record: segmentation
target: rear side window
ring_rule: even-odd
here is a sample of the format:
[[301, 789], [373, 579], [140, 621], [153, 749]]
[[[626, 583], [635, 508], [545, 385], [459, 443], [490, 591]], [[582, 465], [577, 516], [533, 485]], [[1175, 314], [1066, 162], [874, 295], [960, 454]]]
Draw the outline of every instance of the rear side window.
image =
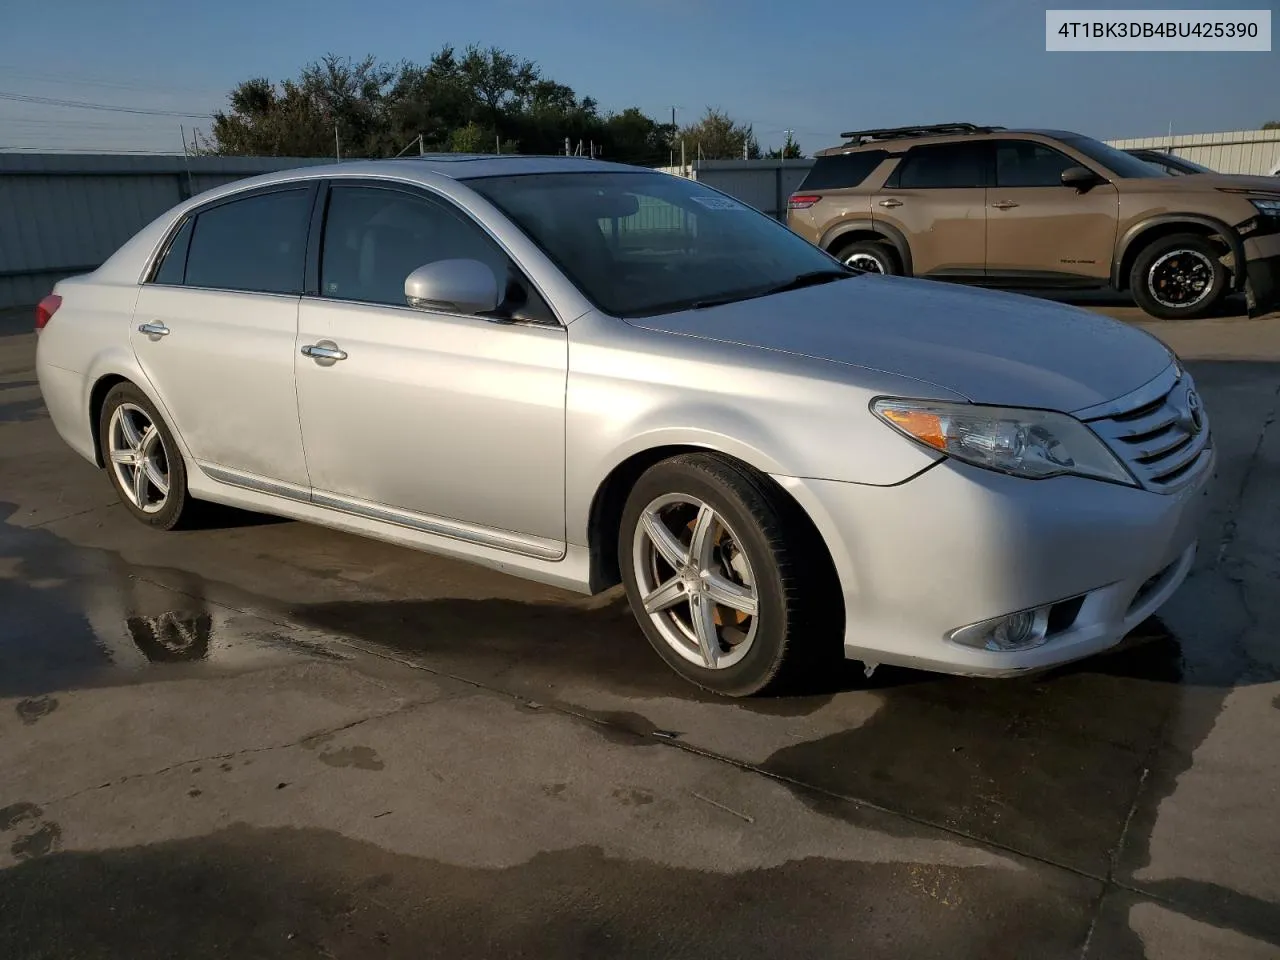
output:
[[916, 147], [910, 150], [895, 172], [892, 185], [902, 189], [979, 187], [986, 185], [986, 168], [987, 146], [982, 143], [950, 143]]
[[153, 278], [153, 282], [168, 285], [183, 285], [190, 241], [193, 230], [193, 219], [187, 218], [170, 243]]
[[300, 294], [303, 288], [306, 240], [310, 209], [310, 187], [301, 187], [234, 200], [201, 212], [195, 219], [186, 262], [185, 281], [186, 286], [253, 292]]
[[883, 149], [869, 151], [820, 156], [816, 158], [808, 174], [800, 186], [798, 192], [816, 191], [854, 187], [859, 186], [888, 155]]

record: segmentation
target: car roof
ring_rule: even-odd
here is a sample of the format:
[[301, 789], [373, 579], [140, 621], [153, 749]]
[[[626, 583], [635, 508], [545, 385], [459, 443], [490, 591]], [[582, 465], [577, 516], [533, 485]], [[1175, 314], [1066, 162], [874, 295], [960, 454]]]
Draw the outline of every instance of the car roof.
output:
[[663, 176], [668, 175], [648, 168], [582, 157], [466, 154], [437, 154], [393, 159], [355, 160], [291, 167], [223, 184], [196, 195], [173, 209], [173, 213], [249, 191], [290, 183], [298, 183], [322, 179], [363, 178], [393, 180], [430, 186], [443, 178], [461, 182], [501, 176], [566, 173], [647, 173]]
[[1020, 136], [1036, 136], [1059, 140], [1080, 137], [1084, 135], [1070, 131], [1040, 128], [999, 129], [970, 133], [940, 133], [929, 136], [910, 136], [869, 141], [860, 143], [848, 143], [816, 151], [814, 158], [848, 153], [881, 150], [900, 151], [919, 145], [932, 145], [942, 143], [960, 143], [972, 140], [1008, 139]]

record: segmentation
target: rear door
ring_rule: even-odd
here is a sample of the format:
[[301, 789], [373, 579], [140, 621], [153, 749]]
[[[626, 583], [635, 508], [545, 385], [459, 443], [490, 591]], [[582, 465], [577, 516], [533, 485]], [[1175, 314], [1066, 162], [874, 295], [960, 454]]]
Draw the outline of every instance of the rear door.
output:
[[137, 358], [195, 459], [203, 466], [248, 476], [252, 486], [288, 484], [306, 492], [308, 484], [294, 389], [293, 355], [311, 209], [317, 186], [304, 181], [238, 195], [196, 210], [177, 230], [150, 280], [142, 286], [129, 336]]
[[988, 192], [987, 237], [987, 272], [989, 277], [1033, 284], [1040, 281], [1051, 284], [1076, 281], [1088, 284], [1109, 280], [1118, 222], [1119, 196], [1116, 187], [1105, 181], [1082, 192], [1061, 182], [1061, 172], [1082, 163], [1042, 142], [1009, 138], [994, 141], [994, 183]]
[[905, 238], [911, 251], [913, 275], [956, 278], [981, 277], [986, 269], [986, 189], [989, 152], [985, 141], [960, 141], [951, 143], [924, 145], [909, 149], [872, 202], [872, 218], [895, 227]]

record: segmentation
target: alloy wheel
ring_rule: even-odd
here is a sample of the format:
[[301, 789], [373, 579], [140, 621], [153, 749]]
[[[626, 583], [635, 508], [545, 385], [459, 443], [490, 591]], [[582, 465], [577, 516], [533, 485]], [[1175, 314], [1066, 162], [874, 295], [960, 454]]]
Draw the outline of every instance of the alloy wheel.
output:
[[169, 496], [170, 480], [167, 451], [162, 436], [148, 413], [133, 403], [122, 403], [113, 412], [108, 425], [108, 456], [120, 489], [132, 504], [148, 515], [157, 513], [164, 508]]
[[741, 543], [726, 521], [706, 502], [685, 494], [667, 494], [653, 500], [644, 508], [635, 529], [632, 547], [636, 584], [644, 609], [667, 644], [685, 660], [708, 669], [726, 669], [740, 662], [752, 646], [757, 630], [759, 602], [753, 571]]
[[1163, 307], [1183, 310], [1196, 305], [1211, 294], [1214, 284], [1214, 267], [1208, 256], [1201, 251], [1186, 249], [1176, 249], [1164, 254], [1154, 262], [1148, 272], [1148, 289], [1152, 298]]
[[886, 272], [880, 259], [870, 253], [859, 251], [847, 256], [844, 261], [845, 265], [864, 272], [882, 274]]

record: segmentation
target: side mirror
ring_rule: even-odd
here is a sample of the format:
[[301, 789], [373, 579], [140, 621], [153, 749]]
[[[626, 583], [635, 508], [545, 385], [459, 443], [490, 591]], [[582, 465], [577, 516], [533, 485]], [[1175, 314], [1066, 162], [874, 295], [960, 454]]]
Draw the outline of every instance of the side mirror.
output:
[[1103, 182], [1102, 178], [1089, 168], [1082, 166], [1073, 166], [1064, 170], [1061, 174], [1061, 181], [1064, 186], [1072, 187], [1083, 192]]
[[498, 280], [490, 267], [479, 261], [471, 259], [446, 259], [423, 265], [409, 274], [404, 283], [404, 295], [409, 306], [425, 310], [463, 314], [480, 314], [495, 311], [501, 300]]

